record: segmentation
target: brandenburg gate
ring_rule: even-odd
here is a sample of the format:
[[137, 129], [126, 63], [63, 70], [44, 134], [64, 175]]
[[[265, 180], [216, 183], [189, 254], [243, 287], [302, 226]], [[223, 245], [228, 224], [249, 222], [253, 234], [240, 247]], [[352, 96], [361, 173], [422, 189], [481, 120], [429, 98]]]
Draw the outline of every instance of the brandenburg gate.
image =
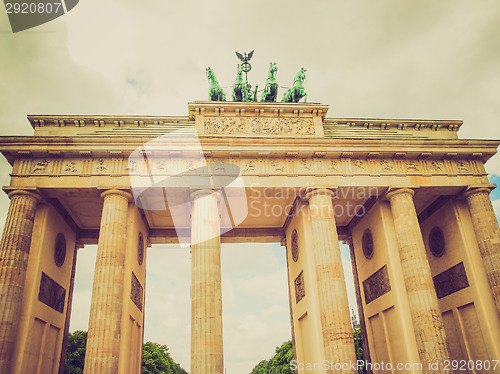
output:
[[[63, 373], [65, 345], [69, 326], [77, 250], [86, 244], [98, 244], [85, 363], [85, 374], [140, 373], [145, 309], [146, 249], [153, 243], [183, 243], [191, 253], [191, 374], [224, 374], [220, 242], [280, 242], [286, 251], [292, 336], [297, 373], [356, 373], [348, 364], [356, 361], [350, 316], [339, 247], [340, 240], [350, 245], [366, 361], [392, 363], [394, 369], [368, 368], [373, 373], [449, 373], [445, 363], [465, 359], [469, 373], [495, 373], [494, 361], [500, 359], [500, 231], [488, 193], [496, 186], [490, 185], [483, 164], [495, 154], [500, 141], [458, 139], [461, 121], [326, 118], [328, 106], [312, 103], [218, 102], [190, 102], [188, 117], [109, 116], [27, 116], [35, 134], [28, 137], [1, 137], [0, 151], [12, 166], [11, 183], [3, 188], [11, 200], [0, 247], [0, 373]], [[396, 368], [396, 363], [418, 364]]]

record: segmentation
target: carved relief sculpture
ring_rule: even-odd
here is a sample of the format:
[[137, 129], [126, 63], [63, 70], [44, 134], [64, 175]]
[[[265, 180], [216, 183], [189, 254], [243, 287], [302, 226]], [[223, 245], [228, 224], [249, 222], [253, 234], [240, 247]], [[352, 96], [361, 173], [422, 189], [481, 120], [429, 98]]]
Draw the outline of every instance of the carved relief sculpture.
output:
[[316, 135], [312, 118], [261, 118], [257, 117], [251, 118], [239, 117], [233, 118], [205, 117], [204, 128], [206, 134], [261, 134], [304, 135]]
[[46, 160], [42, 160], [40, 161], [39, 161], [34, 165], [33, 172], [45, 172], [47, 167], [49, 163], [50, 162]]

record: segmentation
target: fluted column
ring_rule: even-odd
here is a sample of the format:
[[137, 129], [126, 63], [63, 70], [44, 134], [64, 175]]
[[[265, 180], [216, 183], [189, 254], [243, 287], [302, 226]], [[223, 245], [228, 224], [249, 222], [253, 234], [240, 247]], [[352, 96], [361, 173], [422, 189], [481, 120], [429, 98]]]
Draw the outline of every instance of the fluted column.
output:
[[191, 339], [191, 374], [223, 374], [222, 300], [221, 283], [220, 236], [219, 196], [211, 190], [197, 190], [190, 195], [193, 200], [191, 223], [191, 290], [192, 308]]
[[86, 352], [84, 374], [116, 374], [118, 370], [118, 360], [120, 343], [124, 279], [124, 275], [128, 204], [132, 197], [129, 193], [118, 190], [107, 190], [100, 195], [104, 198], [95, 271]]
[[[321, 321], [323, 344], [325, 351], [325, 359], [335, 363], [347, 363], [356, 361], [352, 329], [341, 256], [332, 201], [333, 192], [327, 189], [316, 189], [308, 192], [306, 196], [309, 201], [309, 214], [314, 241], [314, 256], [320, 317]], [[356, 371], [346, 370], [341, 373], [356, 373]], [[328, 373], [333, 372], [329, 369]]]
[[471, 216], [480, 252], [488, 280], [498, 312], [500, 313], [500, 229], [491, 201], [489, 197], [490, 189], [484, 187], [482, 188], [472, 188], [465, 192], [465, 196]]
[[36, 193], [22, 190], [15, 190], [7, 194], [11, 199], [0, 247], [0, 373], [9, 373], [21, 310], [21, 306], [33, 228], [37, 204], [40, 200], [40, 196]]
[[[441, 366], [445, 360], [449, 360], [449, 351], [443, 322], [437, 298], [422, 236], [413, 200], [414, 190], [406, 188], [399, 188], [389, 192], [386, 196], [390, 202], [404, 279], [415, 336], [420, 359], [424, 364], [424, 373], [445, 373]], [[439, 370], [430, 370], [427, 364], [428, 360], [439, 362], [440, 366]]]

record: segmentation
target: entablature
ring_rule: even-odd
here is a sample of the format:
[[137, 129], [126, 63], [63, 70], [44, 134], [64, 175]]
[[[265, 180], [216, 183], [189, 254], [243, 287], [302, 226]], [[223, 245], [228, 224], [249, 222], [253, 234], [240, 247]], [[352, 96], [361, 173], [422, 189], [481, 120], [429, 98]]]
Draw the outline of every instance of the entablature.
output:
[[492, 140], [453, 140], [415, 139], [411, 141], [400, 139], [383, 140], [377, 139], [338, 139], [334, 140], [321, 138], [300, 139], [292, 138], [262, 138], [168, 137], [124, 137], [112, 138], [104, 136], [76, 137], [3, 137], [0, 142], [0, 150], [12, 165], [16, 159], [29, 158], [33, 159], [56, 158], [128, 158], [134, 151], [162, 158], [190, 158], [194, 157], [231, 158], [266, 158], [270, 159], [309, 158], [341, 159], [345, 158], [366, 160], [371, 159], [390, 159], [419, 160], [423, 159], [440, 160], [479, 160], [484, 163], [495, 154], [500, 141]]
[[457, 133], [463, 121], [451, 120], [370, 119], [344, 118], [325, 118], [329, 106], [316, 103], [205, 102], [197, 101], [188, 104], [188, 116], [119, 116], [83, 115], [29, 115], [28, 119], [35, 131], [35, 136], [63, 136], [82, 137], [92, 135], [115, 137], [136, 136], [142, 137], [167, 135], [171, 137], [195, 136], [202, 137], [225, 137], [300, 138], [331, 138], [340, 139], [344, 138], [381, 139], [457, 139]]

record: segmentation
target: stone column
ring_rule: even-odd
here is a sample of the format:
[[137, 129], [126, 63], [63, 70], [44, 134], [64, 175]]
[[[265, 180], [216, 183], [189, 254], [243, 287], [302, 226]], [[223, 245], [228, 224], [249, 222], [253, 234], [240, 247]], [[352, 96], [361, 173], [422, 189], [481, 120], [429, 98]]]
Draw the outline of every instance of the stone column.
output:
[[438, 360], [442, 366], [444, 360], [449, 360], [449, 350], [443, 323], [423, 240], [413, 200], [414, 190], [406, 188], [398, 188], [387, 193], [386, 197], [390, 202], [404, 279], [415, 336], [420, 359], [424, 366], [424, 373], [445, 373], [441, 366], [438, 370], [430, 370], [427, 364], [428, 360], [434, 361]]
[[465, 196], [471, 216], [480, 252], [489, 283], [498, 312], [500, 313], [500, 229], [491, 201], [489, 197], [490, 189], [485, 187], [472, 188], [465, 192]]
[[223, 374], [223, 347], [222, 314], [221, 269], [220, 250], [220, 229], [219, 196], [211, 190], [197, 190], [190, 195], [193, 200], [191, 223], [191, 293], [192, 307], [191, 338], [191, 374]]
[[118, 370], [118, 363], [120, 343], [124, 279], [125, 256], [127, 225], [128, 205], [132, 198], [129, 193], [118, 190], [107, 190], [100, 195], [104, 200], [99, 237], [92, 296], [84, 372], [86, 374], [116, 374]]
[[[326, 360], [336, 363], [347, 363], [356, 361], [352, 329], [346, 288], [332, 201], [333, 192], [327, 189], [315, 189], [309, 191], [306, 196], [309, 201], [309, 213], [314, 243], [314, 256], [318, 298], [324, 350]], [[354, 374], [358, 372], [349, 369], [341, 372]], [[333, 372], [329, 369], [328, 373]]]
[[35, 215], [37, 205], [41, 198], [37, 193], [21, 190], [15, 190], [7, 194], [11, 200], [0, 245], [0, 373], [9, 373], [21, 311], [23, 293]]

